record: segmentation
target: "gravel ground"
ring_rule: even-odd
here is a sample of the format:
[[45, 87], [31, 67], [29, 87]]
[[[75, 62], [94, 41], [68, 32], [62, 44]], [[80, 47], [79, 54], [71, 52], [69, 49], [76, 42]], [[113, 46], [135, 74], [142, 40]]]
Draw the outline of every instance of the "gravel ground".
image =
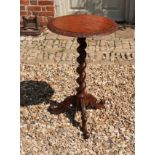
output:
[[[111, 98], [111, 102], [106, 102], [104, 109], [98, 110], [87, 110], [88, 121], [87, 122], [88, 131], [90, 131], [90, 138], [86, 140], [83, 139], [81, 130], [73, 126], [70, 122], [70, 116], [64, 113], [58, 115], [50, 114], [47, 110], [51, 102], [52, 103], [63, 101], [64, 98], [75, 93], [75, 89], [77, 85], [75, 81], [78, 75], [75, 72], [76, 64], [71, 65], [63, 64], [49, 64], [27, 65], [22, 64], [21, 67], [21, 155], [134, 155], [134, 65], [128, 65], [110, 64], [112, 65], [89, 64], [86, 69], [87, 75], [86, 81], [87, 83], [87, 90], [99, 99], [106, 98]], [[76, 120], [80, 122], [80, 112], [76, 112]]]

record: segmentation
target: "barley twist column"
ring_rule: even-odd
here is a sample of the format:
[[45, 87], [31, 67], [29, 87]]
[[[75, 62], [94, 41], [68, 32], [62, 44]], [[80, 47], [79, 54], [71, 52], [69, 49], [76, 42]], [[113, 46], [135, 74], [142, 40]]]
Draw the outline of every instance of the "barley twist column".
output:
[[86, 77], [86, 71], [85, 73], [86, 63], [85, 61], [86, 57], [86, 52], [85, 50], [87, 46], [86, 42], [86, 38], [78, 38], [77, 41], [79, 44], [79, 48], [78, 46], [77, 50], [79, 54], [79, 58], [78, 56], [77, 61], [79, 64], [79, 66], [77, 68], [77, 72], [79, 75], [79, 76], [76, 81], [79, 85], [79, 87], [77, 89], [77, 106], [80, 107], [81, 110], [82, 128], [84, 136], [85, 139], [89, 138], [89, 137], [86, 125], [87, 118], [86, 117], [86, 107], [84, 101], [86, 85], [85, 79]]

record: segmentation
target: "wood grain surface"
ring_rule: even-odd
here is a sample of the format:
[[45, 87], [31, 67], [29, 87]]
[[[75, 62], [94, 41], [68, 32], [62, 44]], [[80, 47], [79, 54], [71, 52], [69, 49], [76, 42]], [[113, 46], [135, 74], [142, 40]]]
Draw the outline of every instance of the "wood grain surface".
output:
[[112, 20], [106, 17], [101, 16], [91, 15], [82, 14], [80, 15], [70, 15], [58, 17], [51, 20], [49, 22], [47, 26], [51, 31], [62, 35], [74, 37], [87, 37], [95, 35], [107, 35], [112, 33], [116, 31], [117, 29], [117, 24]]

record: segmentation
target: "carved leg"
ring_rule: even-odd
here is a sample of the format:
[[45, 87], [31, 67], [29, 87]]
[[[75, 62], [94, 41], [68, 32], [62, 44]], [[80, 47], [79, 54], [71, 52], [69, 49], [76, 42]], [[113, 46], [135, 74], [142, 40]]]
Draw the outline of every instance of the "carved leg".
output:
[[63, 102], [59, 103], [58, 107], [57, 108], [53, 108], [51, 105], [49, 109], [50, 113], [55, 114], [59, 114], [65, 112], [65, 111], [70, 109], [74, 106], [77, 106], [73, 104], [76, 103], [76, 96], [74, 95], [75, 96], [70, 96], [66, 98]]
[[81, 115], [82, 123], [82, 128], [83, 134], [85, 139], [89, 138], [89, 134], [87, 130], [86, 121], [87, 123], [86, 112], [86, 108], [85, 104], [81, 102], [81, 113], [82, 117]]
[[97, 97], [95, 97], [91, 94], [86, 94], [85, 104], [87, 109], [99, 109], [104, 108], [104, 105], [105, 101], [103, 100], [102, 99], [99, 103], [96, 98]]

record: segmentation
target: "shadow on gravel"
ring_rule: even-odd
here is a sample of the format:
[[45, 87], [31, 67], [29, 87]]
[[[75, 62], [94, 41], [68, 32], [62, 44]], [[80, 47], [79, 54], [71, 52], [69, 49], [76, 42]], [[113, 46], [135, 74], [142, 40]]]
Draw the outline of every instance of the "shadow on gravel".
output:
[[[62, 104], [63, 105], [62, 103], [58, 103], [58, 102], [51, 99], [52, 95], [54, 94], [54, 90], [49, 84], [44, 81], [24, 81], [20, 82], [20, 104], [22, 107], [32, 105], [37, 105], [43, 102], [46, 104], [50, 104], [49, 108], [46, 110], [52, 114], [60, 115], [59, 114], [63, 112], [73, 125], [74, 126], [81, 129], [82, 131], [82, 128], [79, 122], [78, 123], [75, 119], [76, 112], [80, 110], [75, 107], [76, 106], [71, 107], [69, 106], [71, 102], [72, 103], [77, 102], [75, 101], [71, 100], [76, 98], [72, 98], [72, 96], [67, 97], [68, 107], [69, 105], [68, 110], [62, 110], [64, 109], [62, 105], [62, 108], [60, 105]], [[59, 105], [60, 107], [59, 111], [55, 110], [52, 113], [50, 109], [50, 107], [55, 107], [57, 110], [57, 108]]]
[[54, 89], [52, 89], [50, 85], [47, 83], [43, 81], [23, 81], [21, 82], [20, 83], [20, 105], [23, 106], [36, 105], [42, 102], [49, 103], [49, 101], [51, 97], [54, 93]]
[[[54, 94], [54, 90], [49, 84], [44, 81], [24, 81], [20, 82], [20, 104], [22, 107], [32, 105], [37, 105], [43, 102], [45, 102], [45, 104], [49, 104], [50, 102], [50, 106], [53, 106], [57, 107], [57, 106], [62, 103], [58, 103], [57, 101], [51, 100], [52, 95]], [[74, 126], [79, 127], [79, 123], [75, 120], [76, 109], [72, 108], [68, 111], [65, 111], [66, 117], [68, 117], [70, 121]], [[61, 113], [57, 113], [57, 115], [59, 114]], [[48, 111], [50, 112], [49, 108]]]

